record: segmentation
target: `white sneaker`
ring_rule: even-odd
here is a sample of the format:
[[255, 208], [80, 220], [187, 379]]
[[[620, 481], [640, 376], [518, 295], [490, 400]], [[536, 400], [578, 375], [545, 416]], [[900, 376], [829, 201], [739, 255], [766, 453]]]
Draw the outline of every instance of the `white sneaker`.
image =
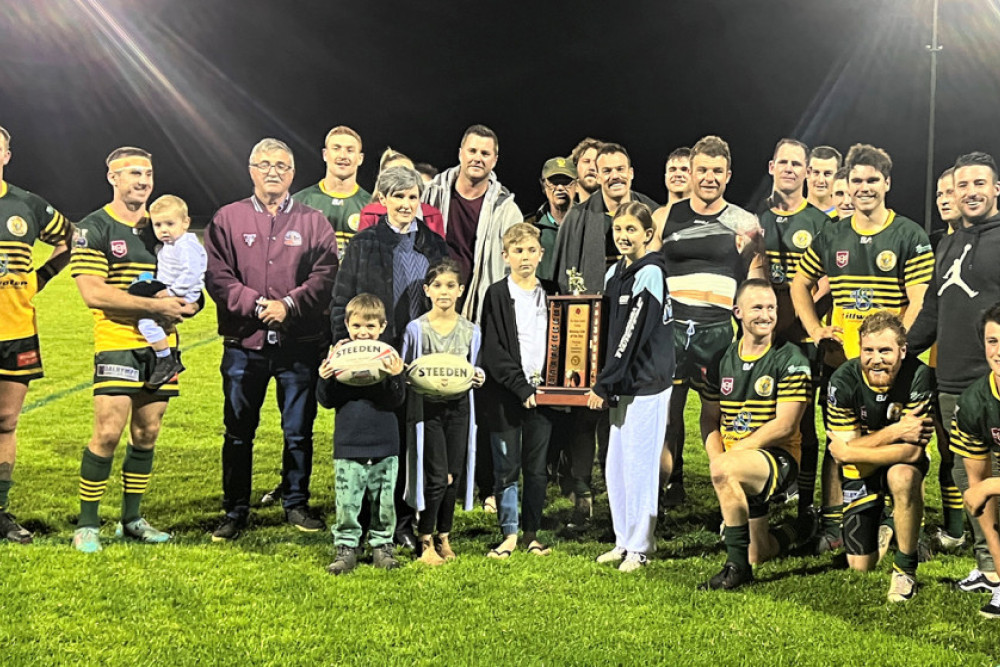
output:
[[955, 584], [955, 588], [963, 592], [992, 593], [1000, 589], [1000, 583], [996, 583], [989, 580], [978, 568], [972, 570], [965, 578]]
[[966, 543], [966, 539], [964, 534], [957, 538], [950, 536], [947, 532], [940, 528], [931, 536], [932, 545], [940, 552], [951, 552], [963, 547]]
[[647, 563], [647, 559], [644, 553], [638, 552], [628, 552], [623, 562], [619, 565], [618, 570], [621, 572], [631, 572], [643, 568]]
[[602, 554], [596, 558], [596, 563], [607, 564], [612, 564], [621, 562], [626, 557], [626, 551], [624, 548], [616, 546], [611, 550]]
[[904, 602], [912, 599], [915, 594], [917, 585], [915, 578], [900, 571], [893, 571], [887, 598], [889, 602]]
[[988, 604], [981, 608], [980, 613], [983, 617], [994, 619], [1000, 618], [1000, 586], [994, 590], [994, 591], [990, 601]]

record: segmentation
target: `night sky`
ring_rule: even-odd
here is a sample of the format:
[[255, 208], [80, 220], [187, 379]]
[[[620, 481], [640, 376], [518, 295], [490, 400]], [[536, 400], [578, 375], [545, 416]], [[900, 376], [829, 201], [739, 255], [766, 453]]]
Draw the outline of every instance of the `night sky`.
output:
[[[545, 158], [566, 154], [586, 135], [623, 143], [632, 154], [637, 190], [663, 201], [663, 158], [674, 146], [690, 145], [704, 134], [719, 134], [732, 145], [734, 174], [726, 198], [742, 205], [762, 194], [772, 147], [782, 135], [846, 150], [852, 142], [869, 142], [887, 149], [895, 160], [889, 206], [923, 223], [932, 2], [928, 0], [715, 0], [640, 2], [391, 2], [220, 0], [0, 0], [0, 123], [14, 135], [7, 180], [37, 192], [75, 219], [110, 200], [103, 159], [117, 145], [138, 145], [154, 153], [157, 194], [172, 192], [187, 199], [195, 216], [209, 216], [219, 205], [249, 195], [248, 152], [257, 139], [272, 135], [290, 143], [298, 160], [294, 191], [318, 181], [324, 173], [319, 149], [327, 129], [341, 123], [361, 132], [367, 157], [359, 181], [370, 190], [380, 152], [387, 145], [442, 168], [455, 165], [460, 134], [472, 122], [489, 124], [500, 136], [498, 175], [526, 214], [541, 202], [538, 174]], [[935, 175], [964, 152], [979, 148], [1000, 156], [1000, 2], [996, 0], [944, 0], [941, 11]]]

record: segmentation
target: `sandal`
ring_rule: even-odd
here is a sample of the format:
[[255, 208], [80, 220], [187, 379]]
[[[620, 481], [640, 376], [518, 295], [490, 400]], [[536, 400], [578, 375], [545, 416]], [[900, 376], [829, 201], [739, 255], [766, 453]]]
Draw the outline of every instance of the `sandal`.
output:
[[536, 556], [547, 556], [551, 554], [551, 548], [544, 545], [537, 541], [533, 541], [527, 548], [527, 553]]
[[508, 549], [501, 549], [499, 547], [491, 549], [487, 554], [487, 557], [493, 559], [502, 560], [507, 559], [512, 555], [512, 550]]
[[497, 514], [496, 497], [492, 495], [484, 499], [482, 507], [483, 511], [488, 514]]

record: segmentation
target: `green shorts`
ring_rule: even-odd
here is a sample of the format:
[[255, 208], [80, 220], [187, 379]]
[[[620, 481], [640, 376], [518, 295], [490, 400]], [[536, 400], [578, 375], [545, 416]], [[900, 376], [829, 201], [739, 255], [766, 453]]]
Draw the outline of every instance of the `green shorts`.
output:
[[[878, 530], [881, 523], [885, 504], [885, 497], [889, 492], [887, 481], [888, 470], [893, 466], [883, 466], [868, 476], [857, 479], [849, 479], [841, 475], [841, 483], [844, 500], [843, 535], [846, 553], [850, 555], [863, 555], [875, 553], [878, 547]], [[912, 464], [925, 478], [929, 469], [930, 459], [924, 456], [918, 463]]]
[[734, 339], [734, 330], [731, 320], [714, 324], [697, 325], [689, 321], [674, 321], [674, 346], [675, 362], [674, 385], [687, 385], [696, 390], [703, 400], [719, 401], [720, 397], [720, 387], [719, 364], [727, 349]]
[[179, 394], [178, 380], [176, 376], [153, 392], [144, 385], [151, 374], [156, 361], [155, 352], [149, 347], [128, 350], [118, 350], [99, 352], [95, 355], [94, 395], [132, 395], [145, 392], [158, 397], [172, 398]]
[[756, 450], [768, 460], [770, 471], [763, 490], [758, 494], [748, 497], [749, 511], [749, 517], [753, 519], [768, 516], [768, 503], [773, 496], [787, 490], [791, 484], [797, 480], [798, 472], [798, 464], [791, 453], [781, 448], [773, 447]]
[[37, 334], [29, 337], [0, 342], [0, 379], [4, 380], [24, 382], [42, 378], [44, 374], [42, 367], [39, 342]]

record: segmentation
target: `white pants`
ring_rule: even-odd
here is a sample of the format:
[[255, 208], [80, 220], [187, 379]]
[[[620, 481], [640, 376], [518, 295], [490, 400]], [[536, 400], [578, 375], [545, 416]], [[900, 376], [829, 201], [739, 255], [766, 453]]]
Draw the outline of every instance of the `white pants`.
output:
[[657, 519], [660, 461], [668, 419], [669, 403], [671, 392], [669, 388], [659, 394], [646, 396], [622, 396], [617, 407], [610, 408], [611, 424], [606, 469], [607, 489], [617, 547], [623, 548], [629, 552], [651, 553], [656, 549], [654, 533]]

